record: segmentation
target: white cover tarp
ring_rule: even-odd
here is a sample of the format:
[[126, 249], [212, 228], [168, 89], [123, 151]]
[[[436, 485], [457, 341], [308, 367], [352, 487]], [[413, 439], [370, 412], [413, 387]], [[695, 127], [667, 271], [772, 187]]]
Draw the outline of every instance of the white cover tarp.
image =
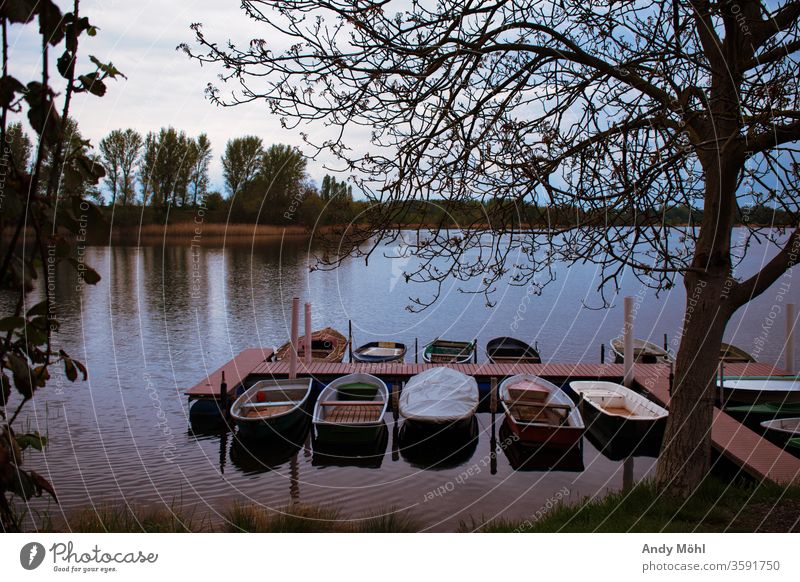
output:
[[458, 420], [470, 416], [477, 409], [479, 397], [477, 380], [447, 367], [436, 367], [412, 377], [403, 389], [399, 401], [399, 412], [404, 418], [423, 422], [445, 423]]

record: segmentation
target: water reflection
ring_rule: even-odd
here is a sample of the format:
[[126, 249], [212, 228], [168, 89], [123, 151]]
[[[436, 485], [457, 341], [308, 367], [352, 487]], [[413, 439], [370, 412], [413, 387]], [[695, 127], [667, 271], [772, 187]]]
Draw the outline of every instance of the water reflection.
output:
[[312, 466], [323, 467], [331, 466], [340, 467], [357, 467], [377, 469], [381, 467], [385, 456], [389, 439], [389, 430], [385, 424], [379, 434], [379, 438], [369, 443], [339, 443], [317, 439], [312, 439], [313, 457], [312, 455]]
[[531, 446], [526, 445], [514, 439], [514, 434], [508, 425], [508, 421], [504, 418], [499, 431], [499, 438], [502, 443], [501, 447], [512, 468], [516, 471], [555, 471], [580, 472], [584, 470], [583, 449], [582, 440], [572, 447], [562, 447], [549, 445]]
[[399, 452], [403, 459], [414, 467], [433, 470], [439, 470], [457, 467], [469, 461], [475, 453], [478, 443], [478, 426], [477, 419], [473, 416], [467, 423], [458, 423], [444, 427], [435, 425], [427, 426], [422, 423], [405, 422], [399, 430]]

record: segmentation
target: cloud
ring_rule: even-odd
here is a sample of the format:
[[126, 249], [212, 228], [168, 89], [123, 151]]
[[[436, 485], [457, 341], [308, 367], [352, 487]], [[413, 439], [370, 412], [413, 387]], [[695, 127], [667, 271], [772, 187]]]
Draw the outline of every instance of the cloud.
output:
[[[96, 146], [100, 139], [113, 129], [131, 127], [143, 133], [172, 125], [193, 137], [205, 131], [209, 136], [214, 150], [214, 159], [210, 170], [212, 188], [223, 190], [221, 156], [228, 138], [255, 133], [267, 143], [287, 143], [304, 149], [299, 131], [282, 129], [278, 118], [270, 114], [264, 101], [222, 109], [211, 104], [203, 94], [207, 84], [216, 81], [218, 70], [191, 60], [176, 48], [179, 43], [193, 44], [194, 34], [190, 29], [191, 23], [200, 22], [207, 37], [223, 44], [229, 40], [245, 46], [251, 38], [261, 38], [271, 33], [269, 28], [248, 18], [237, 0], [172, 0], [168, 1], [84, 0], [81, 4], [81, 13], [100, 29], [97, 36], [82, 39], [81, 53], [85, 60], [91, 54], [103, 61], [112, 63], [128, 77], [109, 83], [107, 95], [101, 99], [86, 95], [77, 95], [73, 101], [71, 115], [78, 120], [82, 134]], [[34, 25], [12, 27], [10, 34], [12, 73], [26, 81], [37, 75], [40, 54]], [[319, 183], [326, 172], [325, 163], [336, 168], [336, 161], [329, 157], [321, 157], [309, 164], [310, 176]], [[303, 128], [312, 136], [321, 136], [324, 129], [319, 127]], [[363, 133], [356, 139], [367, 139], [368, 133]], [[61, 2], [62, 9], [66, 10], [67, 3]]]

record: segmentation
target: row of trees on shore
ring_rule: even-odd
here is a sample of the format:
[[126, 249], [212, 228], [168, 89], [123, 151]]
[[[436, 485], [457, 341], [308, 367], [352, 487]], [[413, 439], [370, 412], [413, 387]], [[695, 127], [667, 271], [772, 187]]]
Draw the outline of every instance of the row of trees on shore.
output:
[[[343, 181], [326, 174], [319, 189], [307, 174], [307, 160], [298, 148], [283, 144], [266, 145], [260, 137], [250, 135], [229, 139], [221, 158], [224, 181], [224, 194], [210, 189], [209, 171], [213, 156], [212, 144], [205, 132], [193, 137], [170, 126], [144, 135], [131, 128], [115, 129], [99, 141], [97, 152], [81, 135], [75, 121], [70, 119], [67, 123], [70, 147], [82, 153], [105, 171], [103, 182], [106, 195], [94, 184], [62, 180], [61, 187], [85, 194], [104, 205], [148, 207], [160, 212], [168, 208], [196, 208], [201, 205], [223, 211], [227, 218], [239, 222], [256, 222], [278, 224], [300, 221], [313, 224], [322, 215], [325, 223], [347, 221], [352, 215], [353, 188]], [[17, 167], [30, 167], [33, 143], [19, 122], [9, 125], [7, 140]]]

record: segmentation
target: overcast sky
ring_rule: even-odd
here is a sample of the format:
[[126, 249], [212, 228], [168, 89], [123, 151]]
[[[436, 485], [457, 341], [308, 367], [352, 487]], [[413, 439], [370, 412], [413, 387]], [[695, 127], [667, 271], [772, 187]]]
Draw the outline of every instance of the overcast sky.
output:
[[[193, 44], [194, 35], [188, 26], [194, 22], [203, 23], [205, 36], [224, 45], [228, 38], [244, 45], [251, 38], [268, 35], [266, 27], [250, 20], [241, 9], [239, 0], [82, 0], [81, 11], [100, 31], [95, 38], [83, 37], [81, 52], [86, 64], [90, 53], [105, 62], [111, 61], [128, 78], [109, 82], [106, 97], [77, 96], [71, 110], [83, 134], [95, 147], [102, 137], [115, 128], [132, 127], [142, 133], [171, 125], [191, 136], [204, 132], [209, 135], [214, 151], [214, 159], [211, 169], [212, 188], [223, 190], [220, 156], [229, 138], [247, 134], [259, 135], [266, 143], [286, 143], [303, 147], [298, 131], [288, 131], [281, 128], [278, 119], [270, 115], [265, 102], [219, 109], [206, 100], [204, 90], [208, 82], [216, 80], [217, 71], [191, 60], [183, 53], [175, 50], [179, 43]], [[27, 81], [37, 64], [39, 48], [31, 32], [35, 32], [34, 24], [26, 27], [16, 26], [10, 31], [12, 73]], [[319, 183], [326, 172], [322, 160], [309, 162], [309, 175]], [[63, 10], [72, 3], [59, 2]]]

